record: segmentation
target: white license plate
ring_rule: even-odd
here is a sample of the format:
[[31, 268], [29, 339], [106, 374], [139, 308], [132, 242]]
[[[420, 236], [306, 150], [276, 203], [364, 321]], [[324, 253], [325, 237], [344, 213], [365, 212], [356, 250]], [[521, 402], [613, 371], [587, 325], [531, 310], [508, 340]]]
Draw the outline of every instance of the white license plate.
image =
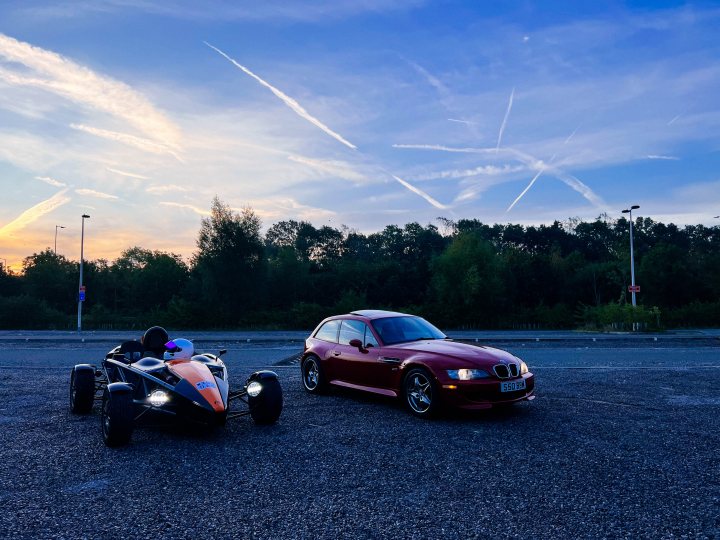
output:
[[505, 381], [501, 383], [500, 392], [512, 392], [526, 389], [526, 383], [525, 379], [514, 381]]

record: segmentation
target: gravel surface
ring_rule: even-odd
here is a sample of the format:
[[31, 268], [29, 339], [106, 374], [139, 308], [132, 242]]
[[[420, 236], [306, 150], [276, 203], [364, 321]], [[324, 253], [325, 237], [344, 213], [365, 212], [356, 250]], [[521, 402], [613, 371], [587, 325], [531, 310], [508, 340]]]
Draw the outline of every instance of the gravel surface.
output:
[[276, 365], [285, 393], [285, 408], [278, 425], [256, 428], [247, 417], [211, 434], [195, 434], [176, 429], [138, 429], [125, 449], [107, 449], [102, 442], [97, 409], [89, 416], [71, 416], [67, 403], [69, 369], [74, 363], [98, 361], [113, 343], [57, 344], [56, 350], [36, 343], [2, 343], [0, 352], [0, 537], [19, 538], [504, 538], [720, 538], [720, 350], [717, 346], [627, 347], [516, 344], [507, 348], [525, 359], [537, 376], [537, 399], [504, 412], [448, 414], [435, 421], [416, 420], [392, 400], [337, 389], [325, 396], [310, 396], [301, 389], [298, 368], [287, 361], [297, 350], [297, 344], [268, 341], [267, 346], [236, 344], [226, 356], [232, 378], [239, 385], [251, 371]]

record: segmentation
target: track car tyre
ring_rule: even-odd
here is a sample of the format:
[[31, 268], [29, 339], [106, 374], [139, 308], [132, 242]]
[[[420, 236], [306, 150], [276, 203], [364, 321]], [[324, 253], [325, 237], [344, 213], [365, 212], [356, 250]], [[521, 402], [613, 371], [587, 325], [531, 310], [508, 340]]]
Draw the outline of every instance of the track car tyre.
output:
[[101, 417], [101, 427], [104, 441], [107, 446], [112, 447], [117, 447], [127, 444], [130, 440], [134, 426], [134, 412], [132, 395], [129, 393], [111, 393], [106, 388], [103, 395]]
[[70, 404], [71, 412], [78, 414], [86, 414], [91, 412], [93, 406], [95, 391], [95, 375], [94, 370], [86, 369], [79, 369], [74, 367], [71, 373], [70, 384]]
[[440, 401], [436, 383], [434, 378], [425, 368], [411, 368], [403, 380], [402, 397], [407, 408], [413, 415], [422, 418], [430, 418], [436, 416], [439, 409]]
[[310, 393], [324, 393], [327, 389], [327, 383], [319, 358], [314, 355], [309, 355], [303, 359], [301, 366], [301, 377], [303, 386], [306, 391]]
[[262, 382], [263, 387], [261, 393], [254, 397], [248, 395], [248, 403], [251, 416], [256, 425], [267, 425], [275, 423], [278, 419], [281, 413], [283, 406], [283, 400], [282, 389], [280, 383], [277, 379], [270, 379]]

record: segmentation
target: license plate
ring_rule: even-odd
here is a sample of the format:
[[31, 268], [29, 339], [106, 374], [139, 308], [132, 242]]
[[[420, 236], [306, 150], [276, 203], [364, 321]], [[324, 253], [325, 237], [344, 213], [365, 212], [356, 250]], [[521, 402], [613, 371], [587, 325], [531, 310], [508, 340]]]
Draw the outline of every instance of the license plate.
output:
[[507, 381], [501, 382], [500, 391], [503, 392], [512, 392], [526, 389], [526, 383], [525, 379], [514, 381]]

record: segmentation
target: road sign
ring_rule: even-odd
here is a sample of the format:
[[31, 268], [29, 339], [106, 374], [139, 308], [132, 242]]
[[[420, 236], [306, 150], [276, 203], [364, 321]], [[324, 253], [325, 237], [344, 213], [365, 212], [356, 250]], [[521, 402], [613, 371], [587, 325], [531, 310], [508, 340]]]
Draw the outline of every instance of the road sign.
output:
[[639, 293], [640, 291], [640, 286], [638, 285], [632, 286], [634, 285], [630, 285], [629, 287], [628, 285], [628, 292], [632, 292]]
[[79, 300], [80, 302], [84, 302], [86, 298], [86, 287], [84, 286], [80, 286], [79, 291]]

